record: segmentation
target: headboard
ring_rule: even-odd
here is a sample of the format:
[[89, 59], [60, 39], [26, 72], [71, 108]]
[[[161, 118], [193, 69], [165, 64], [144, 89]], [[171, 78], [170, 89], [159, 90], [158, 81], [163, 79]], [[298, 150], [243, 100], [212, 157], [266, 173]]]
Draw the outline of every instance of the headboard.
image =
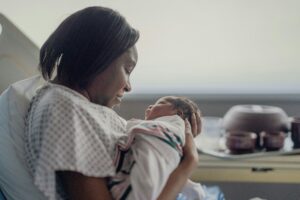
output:
[[0, 12], [0, 93], [2, 93], [10, 84], [19, 80], [27, 78], [38, 73], [37, 67], [38, 63], [39, 51], [39, 47], [36, 45], [25, 35], [9, 20]]

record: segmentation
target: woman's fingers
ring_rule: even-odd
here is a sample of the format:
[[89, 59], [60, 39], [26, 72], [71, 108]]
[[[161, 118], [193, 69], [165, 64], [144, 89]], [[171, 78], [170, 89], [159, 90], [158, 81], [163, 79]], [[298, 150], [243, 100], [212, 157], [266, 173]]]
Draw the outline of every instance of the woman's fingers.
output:
[[189, 121], [186, 119], [185, 121], [186, 129], [185, 146], [184, 144], [183, 151], [185, 160], [194, 166], [196, 166], [198, 162], [198, 154], [196, 146], [194, 140], [193, 135], [191, 131], [191, 127]]
[[195, 113], [193, 113], [191, 118], [191, 122], [192, 132], [193, 136], [195, 137], [197, 133], [197, 125]]
[[185, 133], [188, 134], [192, 134], [192, 130], [191, 125], [187, 119], [183, 120], [185, 121]]
[[196, 114], [197, 128], [197, 135], [199, 135], [201, 133], [202, 127], [201, 114], [199, 110], [198, 110]]
[[192, 132], [194, 137], [195, 137], [201, 133], [201, 126], [202, 128], [201, 119], [201, 115], [200, 111], [196, 111], [198, 112], [192, 114], [191, 120]]
[[201, 123], [200, 112], [196, 112], [198, 113], [193, 113], [191, 119], [192, 132], [194, 137], [195, 137], [200, 134], [201, 130]]

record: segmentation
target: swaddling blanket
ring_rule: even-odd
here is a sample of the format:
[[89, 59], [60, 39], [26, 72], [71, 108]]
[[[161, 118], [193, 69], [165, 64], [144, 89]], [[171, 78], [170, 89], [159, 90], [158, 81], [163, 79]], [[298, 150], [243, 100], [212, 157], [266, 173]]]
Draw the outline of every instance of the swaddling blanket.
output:
[[178, 115], [161, 117], [154, 120], [130, 120], [127, 125], [128, 137], [126, 141], [121, 139], [117, 146], [115, 160], [114, 160], [118, 174], [112, 178], [109, 183], [109, 187], [113, 195], [114, 199], [147, 200], [157, 199], [167, 181], [170, 174], [179, 164], [182, 154], [182, 148], [185, 142], [184, 122]]

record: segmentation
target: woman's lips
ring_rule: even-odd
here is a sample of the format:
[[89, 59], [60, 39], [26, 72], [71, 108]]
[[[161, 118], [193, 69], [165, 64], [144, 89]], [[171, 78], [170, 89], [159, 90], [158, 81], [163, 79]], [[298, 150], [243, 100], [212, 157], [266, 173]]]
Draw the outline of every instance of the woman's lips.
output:
[[116, 97], [119, 102], [121, 102], [122, 101], [123, 95], [117, 95]]

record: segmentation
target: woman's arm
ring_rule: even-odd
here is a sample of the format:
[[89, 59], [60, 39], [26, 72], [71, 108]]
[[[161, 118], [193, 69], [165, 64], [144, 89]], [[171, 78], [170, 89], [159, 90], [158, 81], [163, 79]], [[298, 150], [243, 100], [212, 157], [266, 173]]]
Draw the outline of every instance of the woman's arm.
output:
[[67, 171], [61, 171], [57, 172], [57, 174], [61, 179], [63, 183], [65, 191], [66, 191], [70, 199], [75, 200], [100, 200], [104, 199], [106, 200], [110, 200], [113, 198], [112, 197], [107, 187], [106, 179], [104, 178], [89, 177], [81, 174], [77, 172]]
[[[191, 175], [193, 171], [197, 166], [198, 162], [198, 153], [194, 142], [193, 135], [191, 129], [190, 123], [186, 119], [185, 121], [185, 125], [186, 141], [185, 145], [183, 149], [183, 159], [181, 163], [179, 165], [171, 174], [163, 190], [160, 195], [159, 194], [158, 200], [174, 200], [178, 194], [182, 189]], [[196, 124], [193, 123], [198, 123], [196, 119], [194, 122], [192, 122], [192, 126]], [[195, 131], [198, 128], [194, 128]]]
[[[198, 162], [198, 155], [193, 138], [195, 136], [200, 132], [201, 128], [199, 128], [201, 125], [200, 116], [197, 112], [192, 118], [192, 128], [189, 122], [185, 119], [185, 125], [186, 141], [185, 145], [183, 149], [184, 156], [182, 161], [179, 165], [171, 174], [163, 190], [157, 200], [162, 200], [175, 199], [178, 194], [186, 183], [191, 174], [196, 167]], [[67, 171], [61, 171], [57, 172], [63, 183], [65, 190], [72, 200], [78, 200], [87, 199], [91, 200], [104, 199], [110, 200], [112, 197], [107, 187], [105, 178], [101, 178], [91, 177], [85, 176], [77, 172]]]

